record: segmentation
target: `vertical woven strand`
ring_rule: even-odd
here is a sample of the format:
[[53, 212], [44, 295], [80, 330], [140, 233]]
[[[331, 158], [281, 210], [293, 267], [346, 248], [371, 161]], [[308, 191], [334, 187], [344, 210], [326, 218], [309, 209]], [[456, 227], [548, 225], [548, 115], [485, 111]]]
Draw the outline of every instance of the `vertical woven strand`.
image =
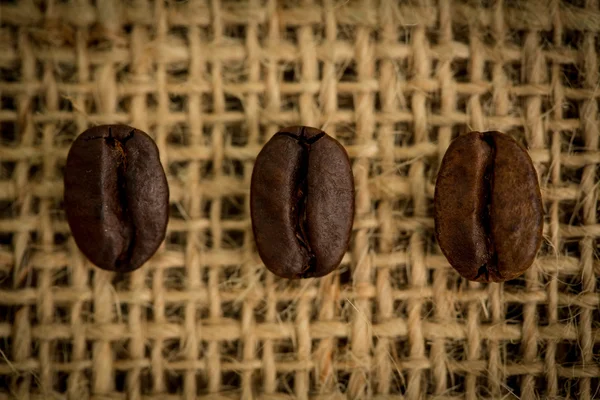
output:
[[[51, 267], [41, 270], [39, 284], [40, 294], [37, 305], [38, 317], [42, 324], [51, 324], [54, 318], [55, 310], [54, 296], [51, 289], [55, 272]], [[53, 391], [53, 382], [58, 380], [53, 364], [56, 345], [52, 339], [43, 339], [40, 341], [39, 356], [41, 367], [40, 381], [42, 393], [47, 396], [51, 396]], [[54, 138], [59, 129], [57, 124], [51, 122], [44, 125], [42, 129], [42, 147], [43, 151], [42, 162], [42, 180], [47, 181], [53, 181], [55, 177], [56, 161], [54, 147]], [[53, 200], [49, 198], [41, 198], [38, 218], [40, 222], [38, 230], [44, 252], [51, 252], [53, 248], [54, 236], [50, 213], [53, 207]], [[59, 108], [59, 96], [53, 66], [50, 62], [45, 62], [42, 85], [45, 91], [44, 96], [44, 102], [47, 112], [52, 113], [57, 112]], [[46, 18], [51, 19], [54, 15], [54, 10], [50, 3], [46, 11]]]
[[[557, 341], [553, 339], [548, 339], [545, 344], [544, 366], [545, 374], [545, 395], [551, 398], [558, 396], [558, 374], [556, 361], [557, 349]], [[553, 61], [551, 72], [551, 82], [553, 103], [562, 106], [552, 108], [552, 118], [555, 122], [562, 123], [565, 100], [564, 89], [562, 83], [562, 63]], [[550, 249], [555, 252], [550, 257], [556, 258], [561, 247], [560, 232], [560, 202], [554, 199], [550, 202], [546, 200], [545, 204], [547, 212], [546, 217], [549, 222], [549, 233]], [[546, 307], [549, 326], [556, 326], [558, 322], [558, 268], [553, 268], [548, 273], [546, 288], [546, 292], [548, 300]], [[551, 137], [549, 180], [548, 185], [561, 186], [561, 133], [559, 129], [553, 129]], [[560, 0], [554, 0], [549, 4], [554, 16], [553, 25], [554, 30], [553, 41], [556, 48], [561, 48], [564, 33], [559, 11]]]
[[[297, 342], [297, 360], [301, 366], [295, 373], [294, 382], [294, 388], [296, 399], [308, 399], [308, 394], [310, 389], [309, 372], [305, 366], [310, 362], [311, 356], [310, 319], [310, 301], [303, 296], [299, 297], [297, 305], [295, 323], [295, 334]], [[302, 25], [298, 28], [297, 36], [300, 57], [301, 73], [300, 80], [304, 87], [310, 87], [312, 83], [318, 80], [318, 68], [315, 50], [316, 46], [311, 25]], [[302, 91], [299, 97], [300, 124], [308, 126], [317, 126], [318, 118], [316, 111], [318, 107], [315, 103], [314, 94], [309, 91]], [[303, 0], [302, 5], [309, 7], [313, 4], [313, 0]], [[308, 285], [308, 282], [303, 282], [303, 285]]]
[[[136, 82], [150, 82], [150, 59], [144, 55], [148, 38], [146, 25], [134, 24], [132, 28], [130, 49], [131, 55], [131, 77]], [[146, 342], [144, 326], [147, 305], [134, 302], [128, 308], [128, 325], [131, 337], [128, 342], [128, 348], [131, 358], [145, 361], [145, 352]], [[131, 95], [130, 106], [131, 125], [145, 132], [154, 137], [154, 133], [149, 130], [146, 92]], [[127, 372], [126, 381], [127, 393], [130, 399], [140, 399], [143, 392], [147, 392], [150, 388], [142, 387], [143, 370], [141, 366], [135, 365]], [[141, 292], [145, 287], [145, 280], [147, 272], [147, 267], [131, 272], [130, 281], [132, 295], [136, 298], [141, 298]], [[150, 6], [145, 0], [139, 0], [136, 5], [140, 10]]]
[[[371, 395], [370, 378], [371, 363], [370, 352], [372, 345], [372, 313], [370, 300], [362, 295], [363, 290], [371, 284], [372, 268], [372, 260], [369, 254], [369, 229], [363, 228], [356, 231], [355, 240], [352, 253], [355, 269], [353, 273], [353, 282], [356, 298], [353, 308], [351, 341], [352, 355], [357, 367], [351, 372], [348, 388], [348, 396], [353, 399], [367, 398]], [[371, 143], [375, 129], [374, 108], [374, 97], [372, 93], [365, 91], [356, 93], [353, 98], [356, 127], [356, 145], [363, 146]], [[362, 83], [373, 79], [374, 73], [373, 49], [370, 36], [370, 28], [365, 25], [357, 25], [356, 30], [354, 53], [358, 82]], [[358, 156], [353, 166], [355, 181], [356, 199], [355, 210], [358, 219], [365, 217], [371, 213], [371, 197], [368, 187], [370, 164], [369, 158]], [[364, 1], [361, 5], [367, 10], [374, 6], [371, 1]]]
[[[480, 302], [475, 299], [467, 302], [466, 329], [467, 340], [465, 352], [467, 360], [473, 363], [477, 362], [481, 354], [480, 316], [481, 312]], [[485, 52], [480, 37], [480, 27], [477, 25], [470, 25], [469, 34], [470, 57], [469, 62], [469, 79], [473, 86], [481, 85], [484, 80], [484, 56]], [[484, 121], [483, 112], [483, 108], [481, 104], [481, 97], [477, 92], [469, 96], [467, 103], [467, 112], [469, 116], [469, 128], [475, 131], [485, 131], [487, 128]], [[465, 381], [465, 392], [467, 400], [474, 400], [478, 398], [477, 382], [478, 372], [467, 370]], [[474, 282], [468, 282], [467, 286], [470, 291], [477, 291], [481, 289], [482, 284]]]
[[[389, 394], [393, 383], [392, 370], [399, 368], [392, 357], [394, 344], [394, 340], [387, 337], [378, 337], [374, 352], [374, 393], [384, 395]], [[381, 60], [379, 81], [380, 89], [379, 93], [382, 112], [393, 116], [398, 110], [399, 85], [397, 77], [397, 64], [393, 58]], [[384, 265], [377, 268], [376, 285], [377, 299], [376, 320], [377, 324], [383, 324], [393, 319], [394, 302], [392, 292], [391, 269], [397, 266]], [[394, 249], [394, 238], [396, 234], [393, 222], [393, 205], [394, 197], [383, 195], [377, 210], [377, 217], [380, 228], [379, 233], [380, 247], [375, 251], [382, 256], [390, 256]], [[378, 130], [378, 143], [380, 152], [382, 176], [395, 176], [394, 139], [396, 134], [395, 123], [382, 123]], [[383, 1], [379, 9], [379, 16], [382, 21], [380, 42], [391, 47], [395, 42], [397, 34], [397, 22], [394, 16], [394, 1]]]
[[[335, 119], [338, 109], [337, 76], [334, 51], [336, 47], [337, 29], [335, 14], [335, 3], [330, 0], [324, 0], [323, 5], [323, 16], [325, 35], [323, 46], [328, 50], [324, 52], [325, 58], [322, 63], [322, 75], [314, 77], [321, 80], [319, 103], [322, 110], [324, 123], [323, 129], [331, 136], [336, 138], [338, 129]], [[317, 393], [325, 395], [332, 395], [340, 391], [336, 385], [337, 381], [335, 363], [338, 340], [334, 337], [326, 337], [317, 341], [317, 345], [311, 354], [315, 364], [314, 373], [314, 383]], [[335, 272], [320, 279], [318, 283], [318, 295], [317, 302], [318, 312], [317, 319], [323, 323], [330, 323], [339, 317], [340, 311], [338, 306], [340, 286], [338, 273]], [[345, 264], [339, 269], [346, 268]]]
[[[140, 23], [134, 23], [131, 29], [130, 47], [131, 55], [131, 79], [142, 84], [148, 84], [154, 81], [151, 69], [152, 60], [146, 53], [147, 43], [152, 39], [148, 32], [148, 27]], [[135, 127], [145, 132], [154, 137], [154, 132], [150, 131], [149, 117], [153, 111], [147, 109], [147, 91], [140, 91], [131, 95], [130, 104], [131, 124]], [[145, 0], [138, 0], [135, 8], [142, 9], [150, 8], [150, 4]]]
[[[32, 339], [30, 317], [31, 312], [29, 306], [24, 306], [15, 312], [14, 320], [11, 334], [14, 339], [13, 352], [12, 357], [17, 365], [25, 364], [31, 361], [31, 347]], [[10, 391], [15, 397], [23, 399], [29, 399], [32, 392], [35, 392], [34, 385], [32, 385], [32, 380], [35, 379], [36, 370], [25, 373], [24, 376], [17, 375], [13, 377]]]
[[[167, 122], [169, 100], [166, 85], [167, 74], [164, 60], [159, 57], [154, 60], [155, 73], [154, 77], [156, 91], [153, 96], [157, 104], [153, 111], [156, 116], [155, 123], [149, 127], [153, 131], [153, 136], [160, 153], [160, 159], [163, 166], [168, 166], [166, 159], [166, 137], [168, 130]], [[167, 387], [165, 365], [167, 361], [164, 356], [166, 340], [160, 331], [154, 338], [150, 354], [151, 361], [152, 393], [157, 395], [165, 392]], [[167, 323], [166, 309], [167, 303], [165, 296], [165, 275], [166, 269], [158, 265], [153, 272], [152, 279], [153, 317], [156, 324], [162, 325]], [[156, 34], [154, 39], [156, 46], [165, 46], [168, 28], [166, 17], [165, 2], [156, 1], [153, 8]]]
[[[23, 305], [16, 310], [10, 338], [13, 342], [13, 357], [18, 364], [28, 362], [32, 354], [31, 318], [35, 316], [36, 307], [32, 310], [29, 305]], [[37, 275], [37, 270], [31, 267], [26, 257], [26, 253], [30, 244], [30, 233], [28, 228], [15, 233], [13, 237], [14, 258], [13, 277], [13, 288], [20, 288], [27, 282], [29, 278]], [[13, 178], [16, 191], [16, 214], [19, 220], [26, 220], [32, 211], [33, 196], [27, 190], [27, 183], [31, 160], [25, 159], [16, 163]], [[20, 139], [19, 146], [33, 146], [35, 135], [33, 123], [31, 116], [31, 108], [34, 101], [33, 93], [24, 93], [17, 98], [16, 111], [17, 120], [14, 125]], [[36, 62], [27, 28], [17, 30], [17, 51], [21, 58], [21, 73], [22, 79], [31, 82], [37, 81], [35, 66]], [[27, 398], [37, 385], [37, 375], [41, 372], [37, 367], [26, 374], [21, 381], [18, 376], [13, 376], [11, 388], [14, 394]]]
[[[277, 113], [281, 108], [280, 78], [278, 61], [278, 48], [280, 44], [280, 25], [278, 5], [277, 0], [268, 0], [266, 4], [268, 25], [268, 35], [266, 41], [268, 58], [267, 59], [265, 83], [266, 90], [265, 97], [265, 113], [271, 115]], [[263, 341], [262, 368], [262, 392], [268, 395], [273, 394], [277, 391], [277, 369], [275, 361], [275, 355], [277, 351], [277, 344], [275, 340], [266, 337]], [[265, 317], [265, 323], [272, 324], [277, 323], [277, 300], [275, 278], [273, 274], [265, 271]], [[265, 141], [269, 140], [279, 127], [275, 124], [270, 123], [264, 127], [265, 133]]]
[[[426, 356], [422, 322], [423, 314], [423, 300], [416, 296], [409, 299], [407, 304], [408, 322], [409, 355], [414, 364], [414, 368], [408, 371], [408, 378], [406, 395], [409, 400], [417, 400], [426, 388], [423, 370]], [[427, 285], [428, 273], [424, 258], [425, 254], [425, 240], [421, 227], [411, 231], [409, 255], [409, 282], [412, 289], [418, 290], [423, 288]], [[423, 82], [430, 78], [430, 59], [429, 46], [424, 25], [417, 25], [412, 32], [411, 45], [413, 54], [412, 71], [415, 83]], [[410, 165], [408, 174], [414, 217], [424, 217], [427, 213], [427, 206], [423, 183], [425, 179], [424, 172], [424, 163], [422, 159], [417, 159]], [[428, 139], [427, 98], [424, 90], [417, 90], [412, 94], [411, 105], [413, 116], [414, 144], [425, 143]], [[424, 0], [420, 3], [426, 7], [429, 2]]]
[[[220, 352], [221, 346], [218, 339], [209, 342], [206, 354], [208, 373], [208, 391], [212, 394], [220, 392], [222, 383], [221, 356]], [[216, 319], [221, 318], [223, 311], [221, 305], [221, 299], [219, 287], [221, 272], [218, 264], [209, 265], [208, 277], [208, 286], [210, 317]], [[217, 115], [222, 115], [225, 111], [225, 102], [222, 77], [223, 70], [222, 61], [214, 59], [211, 65], [210, 75], [212, 79], [212, 92], [213, 112]], [[213, 149], [213, 156], [212, 163], [214, 180], [218, 181], [222, 175], [223, 159], [223, 139], [225, 127], [220, 121], [212, 126], [210, 143]], [[220, 223], [222, 206], [221, 196], [214, 196], [210, 206], [209, 217], [210, 231], [212, 242], [212, 251], [216, 252], [221, 248], [222, 240], [222, 231]], [[223, 42], [223, 26], [220, 1], [212, 0], [210, 4], [211, 9], [213, 44], [217, 46]]]
[[[13, 356], [16, 363], [25, 363], [31, 356], [32, 341], [31, 334], [31, 318], [35, 316], [35, 309], [31, 310], [29, 305], [22, 305], [15, 310], [15, 319], [12, 326], [11, 339], [13, 343]], [[33, 196], [26, 189], [30, 164], [30, 159], [23, 159], [16, 163], [13, 175], [13, 183], [16, 190], [15, 203], [16, 214], [20, 220], [26, 220], [31, 213]], [[31, 113], [33, 99], [32, 93], [25, 92], [16, 98], [16, 122], [15, 126], [18, 131], [19, 146], [28, 147], [33, 145], [35, 133]], [[36, 272], [23, 262], [26, 250], [29, 244], [30, 232], [26, 230], [20, 230], [13, 235], [13, 288], [18, 288], [26, 284], [28, 275], [35, 276]], [[35, 57], [26, 27], [17, 30], [17, 49], [21, 62], [21, 76], [24, 81], [36, 82]], [[33, 381], [38, 371], [34, 370], [27, 373], [21, 380], [18, 376], [12, 376], [11, 392], [26, 399], [37, 385]]]
[[[253, 364], [256, 358], [257, 346], [256, 326], [254, 314], [257, 303], [254, 297], [249, 296], [244, 303], [242, 309], [242, 320], [241, 333], [243, 344], [243, 363]], [[260, 83], [260, 56], [259, 27], [257, 22], [249, 16], [246, 34], [246, 43], [248, 70], [248, 80], [250, 85]], [[247, 283], [249, 289], [258, 289], [260, 285], [259, 280], [260, 274], [257, 270], [257, 264], [253, 255], [254, 248], [251, 224], [248, 224], [244, 232], [242, 276]], [[257, 147], [260, 129], [259, 121], [260, 109], [259, 96], [253, 92], [249, 92], [245, 99], [245, 111], [246, 127], [248, 132], [247, 145]], [[252, 398], [254, 390], [253, 384], [257, 375], [254, 369], [248, 369], [242, 372], [241, 387], [241, 398]], [[250, 186], [253, 164], [251, 160], [245, 160], [243, 164], [243, 185], [246, 189]], [[249, 191], [244, 198], [244, 216], [250, 215]], [[259, 0], [250, 0], [249, 8], [253, 10], [261, 10], [261, 4]]]
[[[24, 92], [17, 97], [16, 106], [16, 120], [15, 129], [19, 131], [20, 146], [29, 147], [33, 145], [35, 134], [31, 109], [35, 100], [32, 92]], [[31, 193], [26, 190], [29, 170], [31, 166], [31, 160], [27, 158], [17, 161], [14, 169], [13, 176], [14, 186], [17, 192], [15, 197], [17, 200], [15, 206], [18, 210], [17, 214], [21, 219], [26, 220], [31, 212], [33, 197]], [[34, 273], [24, 261], [30, 240], [30, 232], [26, 229], [15, 232], [13, 239], [14, 255], [13, 286], [20, 286], [29, 272]], [[36, 61], [31, 42], [26, 27], [17, 31], [17, 46], [21, 61], [21, 74], [23, 80], [37, 83]]]
[[[84, 312], [88, 303], [82, 299], [78, 299], [72, 303], [70, 310], [70, 323], [73, 334], [71, 359], [76, 366], [69, 375], [67, 381], [67, 399], [72, 400], [78, 400], [89, 397], [89, 386], [85, 374], [85, 368], [81, 365], [87, 362], [85, 328], [86, 318]], [[73, 290], [80, 293], [86, 291], [89, 286], [87, 265], [74, 242], [70, 240], [67, 244], [67, 261], [70, 268], [70, 279]], [[75, 37], [75, 51], [78, 83], [82, 85], [88, 85], [90, 78], [90, 62], [87, 50], [87, 43], [90, 31], [85, 27], [78, 27]], [[88, 127], [87, 114], [87, 107], [89, 94], [87, 91], [73, 96], [74, 107], [82, 112], [75, 114], [76, 133], [82, 132]]]
[[[448, 123], [440, 126], [438, 130], [438, 160], [442, 158], [452, 138], [452, 115], [455, 111], [456, 97], [456, 86], [453, 78], [451, 53], [447, 56], [440, 58], [437, 73], [437, 77], [440, 83], [440, 91], [441, 99], [440, 112], [443, 117], [448, 119]], [[454, 314], [454, 295], [447, 290], [448, 274], [448, 268], [437, 268], [433, 274], [433, 298], [435, 309], [435, 321], [443, 325], [450, 323]], [[432, 373], [435, 384], [435, 394], [440, 395], [446, 393], [448, 386], [448, 373], [447, 366], [449, 359], [446, 349], [446, 341], [441, 337], [434, 339], [431, 347]], [[439, 15], [439, 46], [451, 46], [452, 40], [452, 21], [451, 14], [453, 3], [449, 2], [440, 2]]]
[[[512, 128], [509, 124], [503, 126], [502, 122], [508, 116], [512, 105], [507, 88], [509, 80], [505, 72], [505, 65], [502, 57], [498, 57], [494, 62], [492, 68], [492, 94], [493, 114], [499, 117], [500, 124], [496, 129], [505, 132]], [[487, 365], [487, 379], [490, 395], [496, 397], [501, 396], [505, 389], [504, 384], [505, 375], [504, 370], [505, 343], [493, 337], [487, 341], [488, 356]], [[503, 0], [499, 0], [495, 3], [491, 12], [493, 17], [491, 25], [491, 32], [493, 36], [495, 52], [501, 54], [505, 51], [506, 37], [505, 12]], [[491, 283], [488, 287], [489, 300], [487, 306], [490, 313], [491, 324], [495, 326], [503, 325], [505, 309], [502, 284]]]
[[[304, 368], [310, 359], [311, 351], [311, 344], [309, 326], [309, 302], [303, 295], [297, 299], [295, 321], [296, 357], [299, 367], [295, 372], [294, 381], [294, 389], [295, 397], [299, 399], [308, 399], [309, 385], [309, 377], [308, 370]], [[317, 70], [315, 49], [315, 45], [311, 25], [301, 25], [297, 30], [297, 41], [300, 57], [300, 82], [304, 83], [303, 87], [309, 87], [311, 83], [315, 81], [317, 77]], [[316, 126], [317, 120], [315, 113], [316, 108], [313, 93], [308, 92], [301, 92], [299, 98], [298, 109], [300, 116], [300, 124], [310, 126]], [[312, 5], [312, 0], [304, 0], [303, 5], [309, 7]], [[309, 282], [302, 282], [305, 287]]]
[[[197, 371], [196, 362], [200, 356], [200, 352], [202, 336], [202, 321], [197, 319], [201, 305], [200, 303], [190, 298], [185, 304], [184, 317], [184, 354], [189, 363], [189, 368], [185, 371], [183, 382], [184, 386], [183, 395], [186, 400], [195, 399], [197, 394], [202, 387], [198, 387], [197, 374], [206, 375], [206, 371]], [[207, 293], [201, 279], [202, 263], [202, 253], [204, 249], [204, 236], [201, 230], [190, 227], [187, 234], [185, 252], [185, 262], [186, 290], [190, 293]], [[185, 184], [186, 189], [183, 194], [182, 204], [190, 221], [198, 221], [202, 216], [202, 203], [205, 197], [201, 184], [200, 172], [201, 162], [197, 160], [191, 160], [187, 167], [187, 178]], [[203, 34], [200, 27], [196, 25], [191, 25], [189, 31], [188, 36], [190, 56], [189, 65], [189, 85], [196, 85], [200, 86], [204, 83], [205, 65], [205, 50], [203, 46]], [[187, 108], [189, 146], [196, 147], [203, 145], [203, 132], [204, 122], [202, 117], [204, 105], [201, 92], [196, 91], [189, 94]]]
[[[114, 338], [108, 335], [93, 342], [93, 376], [92, 391], [93, 395], [109, 395], [115, 390], [114, 369], [115, 355], [111, 343]], [[96, 67], [94, 77], [95, 100], [98, 114], [106, 118], [100, 123], [112, 123], [110, 117], [115, 115], [117, 107], [116, 94], [116, 72], [113, 60], [106, 60]], [[114, 288], [112, 284], [114, 273], [98, 269], [88, 262], [88, 267], [94, 269], [93, 286], [93, 295], [94, 323], [99, 324], [110, 324], [115, 317], [115, 305]], [[121, 22], [116, 8], [117, 4], [116, 0], [102, 2], [98, 10], [100, 20], [102, 28], [109, 32], [116, 34]], [[111, 46], [116, 46], [115, 42], [111, 42]]]
[[[583, 219], [582, 223], [586, 226], [595, 226], [598, 221], [598, 192], [597, 188], [598, 172], [598, 163], [591, 163], [584, 166], [580, 185]], [[599, 66], [597, 50], [598, 33], [585, 32], [580, 50], [581, 70], [583, 74], [581, 85], [591, 91], [596, 91], [600, 80]], [[582, 295], [597, 293], [597, 283], [600, 278], [598, 273], [594, 269], [594, 263], [597, 262], [598, 239], [586, 234], [580, 241], [579, 245], [581, 253], [580, 263], [581, 267]], [[587, 98], [581, 105], [580, 112], [581, 128], [583, 135], [583, 140], [586, 151], [597, 153], [599, 145], [599, 131], [600, 125], [598, 119], [599, 113], [597, 100]], [[592, 330], [594, 307], [582, 306], [579, 313], [578, 330], [578, 336], [583, 368], [594, 366], [594, 342]], [[600, 390], [597, 386], [599, 381], [596, 375], [596, 387], [592, 387], [591, 380], [594, 374], [580, 377], [578, 392], [581, 399], [586, 400], [600, 395]], [[598, 0], [587, 0], [585, 6], [591, 10], [598, 11], [600, 7]]]
[[[471, 25], [469, 31], [469, 45], [470, 49], [469, 70], [469, 80], [475, 87], [484, 83], [483, 72], [485, 59], [484, 58], [485, 51], [481, 42], [480, 33], [480, 27], [477, 25]], [[469, 130], [482, 131], [486, 130], [483, 114], [483, 108], [481, 104], [481, 97], [479, 92], [475, 92], [468, 97], [467, 106], [467, 113], [469, 117]]]
[[[546, 82], [546, 63], [539, 42], [539, 33], [535, 30], [530, 30], [526, 36], [522, 56], [522, 77], [523, 83], [540, 84]], [[542, 110], [542, 100], [540, 96], [533, 95], [525, 97], [525, 131], [530, 151], [534, 151], [545, 146]], [[524, 364], [534, 364], [538, 348], [537, 339], [538, 335], [537, 326], [537, 303], [532, 299], [523, 303], [523, 314], [521, 350]], [[535, 375], [526, 373], [521, 382], [521, 394], [527, 398], [535, 397]], [[535, 265], [526, 271], [524, 275], [527, 290], [531, 292], [539, 290], [538, 273]]]
[[[93, 356], [92, 363], [93, 378], [92, 385], [92, 395], [109, 395], [114, 389], [114, 373], [113, 369], [114, 361], [114, 355], [111, 346], [110, 337], [93, 341], [93, 347], [92, 352]], [[114, 317], [114, 304], [113, 289], [111, 284], [111, 280], [113, 273], [101, 270], [95, 271], [92, 284], [93, 290], [94, 323], [98, 324], [109, 324]], [[93, 268], [88, 261], [88, 268]]]

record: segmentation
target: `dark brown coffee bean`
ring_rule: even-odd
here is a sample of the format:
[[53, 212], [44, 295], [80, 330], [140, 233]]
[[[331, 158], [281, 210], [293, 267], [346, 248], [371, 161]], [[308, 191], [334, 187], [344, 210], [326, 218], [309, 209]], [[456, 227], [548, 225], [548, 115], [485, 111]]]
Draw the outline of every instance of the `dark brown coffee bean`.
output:
[[320, 277], [328, 274], [338, 267], [347, 249], [354, 216], [354, 185], [351, 167], [346, 151], [340, 143], [322, 131], [308, 127], [289, 127], [277, 133], [265, 145], [257, 157], [251, 180], [251, 220], [258, 252], [266, 267], [277, 276], [293, 279], [298, 278]]
[[435, 234], [441, 249], [451, 265], [466, 279], [483, 282], [501, 282], [516, 278], [531, 266], [541, 245], [543, 222], [543, 207], [536, 172], [529, 156], [525, 149], [509, 136], [498, 132], [472, 132], [455, 139], [450, 145], [442, 161], [437, 179], [434, 200]]
[[77, 246], [90, 261], [102, 269], [120, 272], [127, 272], [137, 269], [154, 254], [165, 236], [168, 217], [169, 191], [165, 174], [159, 159], [159, 154], [155, 142], [146, 133], [126, 125], [104, 125], [91, 128], [82, 133], [72, 144], [67, 159], [64, 177], [64, 205], [68, 222]]

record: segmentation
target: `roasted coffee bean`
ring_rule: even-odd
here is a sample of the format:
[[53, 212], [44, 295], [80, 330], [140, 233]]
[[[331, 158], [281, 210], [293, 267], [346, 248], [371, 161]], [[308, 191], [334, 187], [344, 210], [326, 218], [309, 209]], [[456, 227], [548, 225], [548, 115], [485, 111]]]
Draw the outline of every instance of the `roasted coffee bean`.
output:
[[437, 178], [434, 199], [435, 235], [442, 251], [453, 268], [468, 280], [483, 282], [501, 282], [516, 278], [531, 266], [541, 245], [543, 222], [543, 207], [536, 172], [529, 156], [525, 149], [509, 136], [498, 132], [472, 132], [455, 139], [450, 145], [442, 161]]
[[346, 151], [340, 143], [320, 130], [308, 127], [289, 127], [275, 134], [265, 145], [257, 157], [251, 180], [251, 220], [258, 252], [266, 267], [276, 275], [290, 279], [320, 277], [328, 274], [338, 267], [347, 249], [354, 216], [354, 185], [351, 167]]
[[142, 266], [156, 251], [165, 236], [168, 217], [169, 191], [165, 174], [159, 159], [158, 149], [152, 138], [142, 131], [123, 125], [104, 125], [91, 128], [82, 133], [73, 143], [68, 154], [64, 176], [64, 205], [68, 223], [77, 246], [91, 262], [102, 269], [119, 272], [129, 272]]

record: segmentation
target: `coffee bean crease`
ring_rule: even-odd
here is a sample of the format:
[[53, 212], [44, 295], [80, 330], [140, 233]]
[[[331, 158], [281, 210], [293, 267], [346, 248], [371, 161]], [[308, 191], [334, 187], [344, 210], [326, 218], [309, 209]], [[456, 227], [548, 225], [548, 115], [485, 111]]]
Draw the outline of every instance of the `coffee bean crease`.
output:
[[168, 219], [168, 206], [169, 192], [165, 174], [159, 160], [158, 151], [153, 140], [143, 132], [124, 125], [103, 125], [88, 129], [76, 139], [69, 152], [65, 173], [65, 208], [67, 219], [77, 245], [88, 258], [98, 267], [113, 271], [128, 272], [138, 268], [152, 256], [164, 238]]
[[[310, 127], [291, 127], [276, 133], [258, 155], [252, 175], [251, 190], [251, 213], [253, 229], [258, 251], [267, 268], [277, 275], [292, 279], [315, 277], [326, 275], [338, 266], [345, 251], [351, 230], [354, 208], [353, 198], [354, 188], [351, 170], [347, 154], [340, 144], [324, 132]], [[332, 167], [337, 170], [333, 173], [329, 171]], [[325, 231], [328, 237], [322, 236]]]
[[526, 150], [513, 139], [499, 132], [473, 132], [459, 137], [452, 142], [443, 158], [437, 178], [434, 199], [434, 217], [436, 238], [442, 251], [452, 266], [465, 278], [476, 281], [497, 282], [513, 279], [530, 267], [541, 245], [543, 221], [543, 207], [536, 172]]

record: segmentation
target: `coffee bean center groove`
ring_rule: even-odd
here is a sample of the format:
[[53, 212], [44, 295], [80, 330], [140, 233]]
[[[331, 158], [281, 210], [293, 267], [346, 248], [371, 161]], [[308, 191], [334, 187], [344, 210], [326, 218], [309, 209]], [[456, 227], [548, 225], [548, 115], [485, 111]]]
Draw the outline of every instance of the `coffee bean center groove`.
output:
[[116, 267], [118, 268], [122, 266], [132, 258], [136, 243], [136, 229], [135, 222], [129, 207], [127, 184], [126, 173], [127, 175], [127, 153], [125, 147], [126, 142], [133, 138], [134, 134], [134, 129], [127, 136], [120, 140], [116, 138], [112, 135], [112, 129], [109, 127], [109, 136], [104, 138], [106, 144], [118, 154], [117, 158], [119, 163], [117, 170], [117, 186], [120, 209], [120, 218], [123, 223], [123, 234], [128, 244], [127, 248], [120, 254], [116, 261]]
[[316, 256], [311, 247], [308, 231], [307, 204], [309, 196], [308, 189], [309, 159], [309, 155], [312, 145], [324, 136], [324, 131], [309, 138], [306, 135], [305, 127], [302, 127], [298, 135], [288, 132], [279, 132], [277, 135], [287, 136], [296, 141], [302, 148], [302, 158], [300, 162], [300, 178], [296, 185], [295, 194], [296, 198], [294, 203], [298, 208], [295, 214], [296, 218], [296, 231], [295, 235], [299, 243], [306, 251], [308, 260], [300, 274], [302, 276], [308, 276], [316, 267]]

